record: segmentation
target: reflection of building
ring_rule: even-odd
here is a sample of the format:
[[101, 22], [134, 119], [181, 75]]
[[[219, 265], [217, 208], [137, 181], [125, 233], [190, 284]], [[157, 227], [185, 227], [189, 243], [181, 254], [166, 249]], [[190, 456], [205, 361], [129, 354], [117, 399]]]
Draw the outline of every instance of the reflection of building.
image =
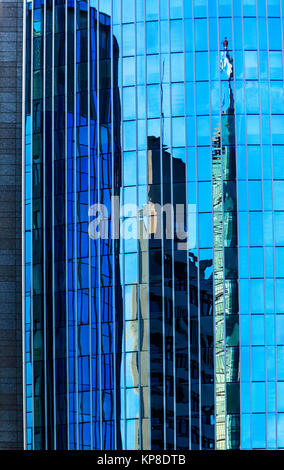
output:
[[[229, 108], [222, 114], [222, 132], [218, 131], [213, 143], [213, 195], [214, 241], [213, 259], [199, 260], [194, 253], [178, 250], [176, 235], [173, 241], [167, 239], [166, 230], [162, 228], [162, 240], [157, 240], [154, 235], [159, 225], [158, 218], [165, 224], [165, 217], [155, 211], [155, 204], [174, 204], [174, 219], [176, 219], [176, 204], [186, 204], [185, 165], [181, 160], [173, 158], [164, 148], [160, 153], [160, 140], [153, 137], [148, 138], [148, 194], [150, 205], [150, 238], [148, 246], [149, 292], [149, 321], [150, 333], [149, 350], [151, 398], [151, 439], [152, 448], [160, 449], [161, 442], [166, 442], [167, 448], [188, 448], [191, 435], [191, 448], [209, 448], [214, 448], [215, 432], [217, 448], [239, 448], [239, 388], [238, 289], [236, 280], [238, 275], [237, 256], [236, 193], [236, 175], [233, 95], [229, 86]], [[215, 305], [215, 316], [213, 316], [213, 301]], [[214, 290], [213, 285], [213, 260], [214, 264]], [[172, 230], [177, 228], [174, 223]]]
[[[267, 2], [266, 9], [256, 10], [255, 2], [235, 2], [232, 10], [228, 2], [218, 2], [218, 14], [205, 2], [156, 2], [72, 0], [25, 0], [25, 104], [24, 123], [25, 242], [24, 265], [24, 424], [25, 448], [132, 449], [185, 449], [284, 448], [283, 371], [284, 341], [281, 332], [283, 316], [283, 205], [282, 201], [283, 175], [283, 108], [279, 93], [283, 87], [282, 45], [274, 31], [282, 29], [279, 2]], [[104, 203], [110, 213], [110, 195], [121, 195], [120, 204], [138, 202], [138, 240], [90, 240], [87, 227], [96, 215], [87, 211], [95, 203]], [[178, 238], [190, 228], [191, 210], [196, 222], [196, 242], [193, 247], [186, 238]], [[229, 52], [227, 38], [219, 50], [218, 39], [227, 34], [235, 51]], [[118, 229], [135, 217], [120, 214]], [[151, 208], [148, 221], [142, 212], [147, 202]], [[258, 35], [246, 33], [258, 23]], [[175, 204], [188, 204], [188, 212]], [[143, 238], [142, 231], [148, 231], [149, 239]], [[176, 215], [187, 221], [176, 223]], [[162, 215], [158, 205], [167, 206]], [[233, 78], [233, 53], [236, 72]], [[95, 6], [106, 11], [98, 14]]]
[[[88, 7], [86, 1], [77, 2], [76, 7], [68, 2], [41, 1], [27, 4], [27, 39], [25, 122], [26, 126], [25, 171], [26, 209], [25, 228], [26, 232], [25, 319], [25, 408], [25, 438], [27, 448], [70, 449], [110, 448], [121, 447], [120, 416], [121, 307], [121, 292], [119, 266], [119, 241], [103, 240], [90, 241], [88, 234], [88, 208], [97, 201], [109, 206], [111, 194], [118, 195], [120, 183], [120, 104], [117, 86], [118, 74], [118, 46], [115, 38], [111, 35], [110, 18]], [[97, 72], [97, 58], [100, 62], [99, 84]]]
[[238, 295], [238, 265], [236, 174], [235, 122], [234, 109], [234, 99], [230, 81], [233, 74], [232, 62], [227, 49], [228, 43], [225, 39], [222, 57], [222, 72], [227, 74], [227, 78], [229, 85], [223, 101], [222, 117], [221, 126], [217, 129], [212, 146], [213, 199], [214, 249], [215, 339], [216, 363], [216, 445], [218, 449], [239, 448], [240, 443], [239, 418], [240, 407], [239, 364], [239, 318]]
[[[213, 308], [212, 275], [207, 276], [206, 269], [212, 265], [212, 260], [199, 261], [193, 253], [178, 249], [178, 241], [176, 233], [173, 240], [167, 238], [166, 223], [166, 213], [162, 220], [162, 239], [155, 239], [155, 229], [151, 235], [148, 246], [149, 282], [149, 314], [150, 342], [149, 352], [151, 396], [151, 444], [153, 449], [159, 449], [164, 441], [169, 449], [199, 448], [199, 441], [202, 427], [202, 448], [214, 448], [214, 375]], [[164, 149], [160, 153], [160, 140], [149, 136], [148, 141], [148, 194], [150, 205], [159, 204], [165, 205], [173, 203], [175, 221], [177, 213], [177, 204], [183, 204], [183, 219], [186, 220], [186, 202], [185, 165], [181, 159], [174, 158]], [[171, 174], [174, 175], [173, 193], [171, 191]], [[154, 228], [158, 225], [157, 218], [161, 218], [161, 214], [156, 214]], [[177, 227], [174, 223], [172, 230], [177, 231]]]

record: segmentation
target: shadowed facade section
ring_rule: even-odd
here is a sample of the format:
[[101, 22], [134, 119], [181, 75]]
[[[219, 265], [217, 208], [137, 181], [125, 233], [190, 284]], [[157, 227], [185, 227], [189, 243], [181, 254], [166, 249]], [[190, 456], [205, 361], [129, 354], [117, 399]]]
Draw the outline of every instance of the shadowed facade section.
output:
[[9, 449], [19, 449], [23, 448], [22, 421], [22, 401], [21, 314], [21, 157], [21, 123], [22, 39], [22, 4], [21, 0], [12, 2], [1, 0], [0, 7], [0, 450]]

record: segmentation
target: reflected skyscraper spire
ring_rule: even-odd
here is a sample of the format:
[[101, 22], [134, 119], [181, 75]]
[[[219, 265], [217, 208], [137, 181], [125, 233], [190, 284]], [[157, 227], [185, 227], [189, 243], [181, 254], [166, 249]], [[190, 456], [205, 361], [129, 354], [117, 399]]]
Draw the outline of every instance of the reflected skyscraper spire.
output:
[[228, 42], [225, 37], [221, 54], [221, 79], [228, 81], [228, 88], [224, 88], [222, 99], [221, 124], [216, 130], [212, 145], [213, 214], [214, 233], [213, 237], [214, 249], [215, 332], [216, 376], [216, 449], [239, 448], [240, 443], [239, 428], [240, 394], [239, 379], [239, 318], [238, 295], [238, 264], [237, 219], [236, 174], [236, 151], [234, 98], [231, 81], [233, 77], [233, 63], [228, 50]]

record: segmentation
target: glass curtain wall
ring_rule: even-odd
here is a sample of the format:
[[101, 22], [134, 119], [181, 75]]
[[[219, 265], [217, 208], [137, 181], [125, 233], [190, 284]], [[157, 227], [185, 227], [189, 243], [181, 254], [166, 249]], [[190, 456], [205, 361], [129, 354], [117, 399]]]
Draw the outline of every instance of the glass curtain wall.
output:
[[[25, 303], [24, 355], [25, 359], [25, 439], [27, 448], [114, 449], [275, 449], [284, 447], [283, 360], [284, 349], [283, 258], [283, 174], [282, 153], [284, 142], [283, 58], [283, 1], [279, 0], [34, 0], [25, 2], [26, 62], [24, 169], [25, 183]], [[93, 205], [103, 204], [97, 236], [92, 238], [89, 230], [100, 211]]]
[[[120, 101], [117, 85], [119, 46], [111, 31], [110, 16], [98, 12], [95, 4], [84, 1], [36, 0], [26, 3], [26, 50], [25, 137], [25, 238], [26, 242], [25, 261], [25, 440], [27, 449], [62, 449], [121, 448], [121, 428], [120, 369], [122, 349], [122, 296], [119, 266], [119, 240], [91, 240], [88, 233], [92, 205], [99, 202], [110, 208], [111, 195], [117, 195], [121, 184]], [[106, 224], [111, 232], [111, 223], [109, 219]]]

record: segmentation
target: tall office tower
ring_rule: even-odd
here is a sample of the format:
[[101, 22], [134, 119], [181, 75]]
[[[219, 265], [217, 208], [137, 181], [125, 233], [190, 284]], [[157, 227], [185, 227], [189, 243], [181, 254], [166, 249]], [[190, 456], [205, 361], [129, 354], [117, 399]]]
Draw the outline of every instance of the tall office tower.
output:
[[1, 230], [0, 239], [0, 449], [20, 449], [23, 445], [22, 402], [22, 323], [21, 306], [22, 302], [21, 291], [21, 167], [22, 160], [21, 151], [22, 136], [21, 131], [22, 91], [22, 27], [23, 23], [22, 14], [23, 6], [20, 0], [0, 1], [0, 195], [0, 226]]
[[284, 379], [283, 226], [284, 220], [282, 150], [284, 142], [283, 51], [282, 1], [276, 0], [35, 0], [25, 2], [25, 96], [24, 131], [25, 233], [24, 273], [25, 287], [24, 316], [24, 436], [26, 448], [71, 449], [284, 449]]
[[111, 195], [118, 195], [120, 184], [120, 104], [117, 86], [118, 74], [118, 45], [111, 32], [109, 15], [101, 14], [85, 2], [42, 2], [26, 3], [26, 74], [25, 119], [25, 186], [26, 208], [25, 217], [26, 263], [25, 286], [25, 444], [28, 449], [105, 448], [121, 447], [120, 427], [116, 425], [116, 415], [120, 416], [120, 373], [122, 330], [122, 302], [119, 263], [119, 240], [91, 240], [88, 235], [91, 207], [96, 203], [109, 205]]

